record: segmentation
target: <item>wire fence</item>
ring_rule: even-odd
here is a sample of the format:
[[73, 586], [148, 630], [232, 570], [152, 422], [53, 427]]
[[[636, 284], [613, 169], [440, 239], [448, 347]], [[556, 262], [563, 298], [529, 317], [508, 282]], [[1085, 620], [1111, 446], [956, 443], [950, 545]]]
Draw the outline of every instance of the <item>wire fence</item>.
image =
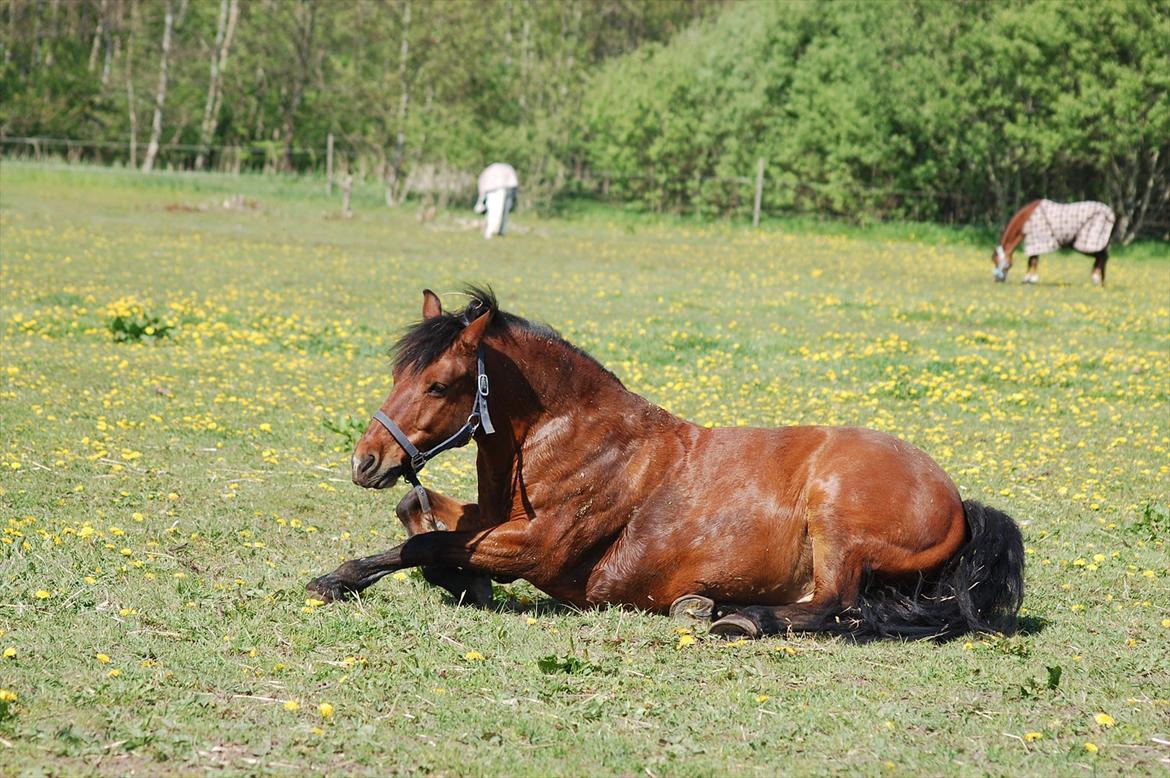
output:
[[[619, 173], [580, 166], [546, 180], [530, 175], [521, 190], [521, 205], [555, 209], [558, 198], [579, 197], [614, 204], [636, 203], [651, 211], [691, 214], [700, 219], [715, 217], [747, 219], [758, 225], [761, 218], [832, 214], [840, 218], [843, 212], [820, 187], [795, 180], [780, 181], [761, 158], [753, 176], [694, 176], [686, 179], [654, 173]], [[158, 145], [153, 169], [172, 173], [236, 175], [251, 174], [321, 179], [327, 194], [341, 191], [343, 182], [367, 199], [376, 195], [391, 201], [411, 199], [442, 208], [451, 203], [474, 202], [476, 177], [473, 172], [432, 164], [414, 164], [402, 181], [389, 181], [387, 155], [335, 143], [332, 135], [324, 148], [288, 147], [278, 140], [232, 145], [206, 145], [172, 142]], [[852, 185], [852, 212], [843, 214], [852, 221], [912, 220], [986, 228], [1001, 223], [1009, 213], [990, 213], [985, 200], [962, 192], [921, 191], [889, 187]], [[2, 136], [0, 151], [6, 158], [91, 164], [130, 171], [141, 165], [148, 146], [141, 143], [44, 137]], [[1170, 202], [1153, 203], [1145, 220], [1144, 234], [1165, 238], [1170, 231]]]

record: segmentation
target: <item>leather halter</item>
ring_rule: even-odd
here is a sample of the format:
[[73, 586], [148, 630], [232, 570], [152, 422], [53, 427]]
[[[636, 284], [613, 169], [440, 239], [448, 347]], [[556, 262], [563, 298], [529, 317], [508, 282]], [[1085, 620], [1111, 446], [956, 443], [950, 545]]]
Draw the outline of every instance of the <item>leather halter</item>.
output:
[[488, 410], [489, 381], [485, 371], [483, 347], [477, 350], [477, 373], [474, 402], [471, 412], [463, 426], [451, 436], [424, 452], [418, 449], [392, 419], [380, 410], [373, 414], [373, 419], [383, 426], [404, 450], [409, 458], [408, 464], [404, 465], [403, 476], [411, 485], [413, 490], [418, 496], [425, 520], [432, 530], [439, 529], [431, 508], [429, 499], [419, 480], [418, 473], [430, 459], [446, 451], [467, 445], [479, 429], [489, 435], [495, 432]]

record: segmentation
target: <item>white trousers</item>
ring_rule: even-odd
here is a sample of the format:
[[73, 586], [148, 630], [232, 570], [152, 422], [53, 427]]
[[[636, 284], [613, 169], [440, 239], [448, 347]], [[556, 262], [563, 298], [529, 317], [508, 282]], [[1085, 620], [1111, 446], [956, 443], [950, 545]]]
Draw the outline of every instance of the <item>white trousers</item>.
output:
[[486, 209], [486, 214], [484, 236], [489, 239], [496, 235], [504, 235], [506, 227], [509, 208], [513, 190], [502, 188], [489, 191], [484, 197]]

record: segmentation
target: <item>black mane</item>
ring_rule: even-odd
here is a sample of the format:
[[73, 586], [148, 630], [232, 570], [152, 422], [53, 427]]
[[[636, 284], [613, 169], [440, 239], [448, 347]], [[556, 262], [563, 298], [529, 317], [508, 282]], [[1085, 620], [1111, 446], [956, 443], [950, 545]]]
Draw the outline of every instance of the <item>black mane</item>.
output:
[[466, 326], [486, 313], [491, 314], [486, 334], [499, 334], [511, 332], [525, 332], [547, 340], [556, 340], [583, 354], [580, 350], [563, 340], [559, 334], [550, 327], [534, 323], [499, 309], [495, 294], [490, 287], [466, 286], [463, 292], [470, 300], [462, 310], [443, 314], [417, 322], [405, 331], [394, 346], [394, 372], [404, 369], [416, 372], [433, 363], [452, 345]]

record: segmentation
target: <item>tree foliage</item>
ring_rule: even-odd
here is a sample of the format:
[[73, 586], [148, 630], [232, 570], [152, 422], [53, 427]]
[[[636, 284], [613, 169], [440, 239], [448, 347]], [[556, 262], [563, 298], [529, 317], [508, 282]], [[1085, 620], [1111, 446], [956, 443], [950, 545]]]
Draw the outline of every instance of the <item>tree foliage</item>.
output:
[[[336, 136], [342, 163], [359, 175], [385, 177], [388, 203], [400, 200], [423, 171], [461, 171], [464, 179], [489, 160], [506, 158], [520, 169], [527, 190], [545, 196], [597, 191], [656, 211], [749, 212], [757, 158], [766, 159], [765, 211], [831, 213], [856, 219], [909, 218], [970, 222], [998, 221], [1032, 197], [1103, 199], [1115, 206], [1125, 238], [1166, 217], [1170, 147], [1170, 7], [1165, 0], [1113, 0], [1075, 5], [1054, 0], [940, 3], [925, 1], [742, 0], [734, 3], [614, 0], [361, 0], [328, 4], [312, 0], [250, 0], [239, 5], [238, 25], [216, 88], [209, 88], [227, 0], [173, 0], [178, 11], [163, 111], [162, 165], [193, 167], [209, 131], [209, 167], [303, 170], [321, 167], [326, 135]], [[130, 140], [144, 146], [155, 106], [166, 3], [150, 0], [0, 0], [0, 135], [54, 137], [106, 143], [103, 159], [126, 159]]]
[[743, 3], [671, 40], [608, 64], [594, 78], [585, 99], [585, 125], [580, 147], [593, 168], [619, 182], [621, 195], [659, 210], [688, 208], [697, 193], [708, 206], [733, 212], [747, 209], [750, 181], [725, 183], [729, 178], [750, 176], [755, 158], [768, 160], [767, 209], [841, 214], [856, 218], [911, 217], [950, 221], [998, 221], [1025, 201], [1039, 197], [1104, 199], [1118, 210], [1121, 234], [1130, 238], [1154, 210], [1165, 212], [1170, 134], [1170, 16], [1166, 4], [1135, 0], [1110, 0], [1095, 4], [872, 2]]

